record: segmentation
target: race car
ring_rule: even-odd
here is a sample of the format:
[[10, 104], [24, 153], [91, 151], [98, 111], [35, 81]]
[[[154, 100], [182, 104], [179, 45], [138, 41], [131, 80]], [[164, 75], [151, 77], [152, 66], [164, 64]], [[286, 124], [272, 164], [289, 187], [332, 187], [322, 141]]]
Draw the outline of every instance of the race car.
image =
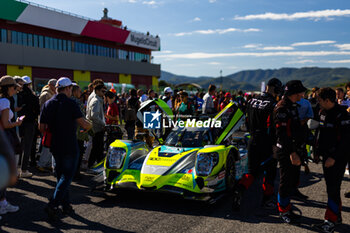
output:
[[[192, 127], [199, 124], [193, 120], [187, 121], [185, 127], [174, 127], [166, 137], [162, 138], [163, 132], [170, 129], [150, 129], [150, 133], [159, 141], [159, 145], [154, 148], [149, 148], [143, 141], [116, 140], [111, 144], [103, 164], [103, 177], [106, 190], [117, 189], [133, 189], [147, 191], [175, 193], [182, 195], [185, 199], [209, 200], [217, 194], [226, 191], [230, 191], [234, 188], [235, 182], [247, 169], [247, 158], [244, 148], [237, 148], [232, 141], [232, 135], [244, 121], [244, 113], [232, 102], [212, 119], [207, 119], [212, 122], [220, 122], [220, 127], [213, 127], [215, 124], [203, 124], [203, 127]], [[161, 111], [162, 121], [175, 120], [171, 110], [165, 102], [159, 99], [146, 101], [140, 108], [137, 114], [140, 121], [144, 123], [146, 112]]]

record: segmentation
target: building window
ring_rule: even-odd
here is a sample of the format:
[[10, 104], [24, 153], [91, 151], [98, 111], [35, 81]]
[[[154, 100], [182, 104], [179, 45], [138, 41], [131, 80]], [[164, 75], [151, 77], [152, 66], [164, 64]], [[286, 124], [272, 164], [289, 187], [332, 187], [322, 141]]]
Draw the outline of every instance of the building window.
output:
[[22, 44], [23, 43], [22, 39], [23, 41], [23, 35], [22, 37], [23, 33], [19, 32], [17, 32], [17, 40], [16, 44]]
[[7, 41], [8, 43], [12, 43], [12, 31], [8, 30], [7, 33], [8, 31], [7, 36]]
[[27, 46], [28, 46], [28, 34], [26, 33], [22, 33], [22, 45]]
[[62, 51], [62, 40], [60, 39], [58, 39], [58, 50]]
[[33, 35], [32, 34], [28, 34], [27, 36], [28, 38], [27, 42], [28, 40], [28, 46], [33, 46]]
[[134, 61], [141, 62], [150, 62], [150, 54], [145, 54], [113, 48], [102, 46], [72, 41], [55, 38], [32, 34], [14, 31], [3, 29], [0, 28], [0, 42], [5, 43], [20, 44], [18, 45], [29, 46], [51, 49], [62, 51], [74, 52], [79, 53], [105, 57], [117, 59]]
[[40, 36], [38, 37], [39, 41], [38, 39], [39, 44], [39, 48], [44, 48], [44, 37], [42, 36]]
[[54, 39], [50, 37], [50, 49], [54, 49]]
[[54, 38], [53, 39], [53, 49], [56, 50], [58, 49], [58, 40]]
[[13, 44], [17, 44], [17, 40], [18, 34], [16, 31], [11, 31], [11, 41]]
[[67, 51], [67, 41], [66, 40], [62, 40], [62, 49], [63, 51]]
[[50, 41], [49, 37], [44, 37], [45, 41], [44, 42], [44, 48], [49, 48], [50, 42]]
[[33, 45], [34, 47], [38, 47], [38, 35], [33, 35]]
[[74, 51], [79, 53], [80, 51], [80, 43], [78, 42], [74, 42]]
[[90, 43], [89, 45], [89, 50], [88, 54], [91, 55], [92, 55], [92, 54], [93, 48], [92, 50], [93, 47]]
[[73, 42], [71, 41], [67, 41], [67, 51], [70, 52], [72, 51], [72, 46]]
[[83, 52], [82, 43], [78, 42], [76, 44], [76, 50], [78, 53], [82, 53]]
[[1, 42], [6, 43], [7, 41], [7, 30], [5, 29], [1, 29]]

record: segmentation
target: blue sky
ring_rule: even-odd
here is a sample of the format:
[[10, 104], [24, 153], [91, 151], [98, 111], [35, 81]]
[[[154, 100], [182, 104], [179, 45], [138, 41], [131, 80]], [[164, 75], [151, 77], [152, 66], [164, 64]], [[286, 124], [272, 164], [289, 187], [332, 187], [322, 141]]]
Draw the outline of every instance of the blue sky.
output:
[[291, 1], [283, 0], [73, 0], [33, 0], [33, 2], [74, 13], [95, 19], [100, 19], [104, 7], [108, 8], [110, 17], [120, 20], [130, 29], [143, 32], [149, 31], [152, 35], [159, 35], [161, 39], [161, 45], [162, 51], [153, 53], [154, 63], [161, 64], [162, 70], [177, 74], [193, 76], [219, 76], [221, 69], [224, 76], [243, 70], [252, 69], [272, 69], [284, 67], [308, 67], [312, 66], [327, 67], [350, 67], [350, 0], [331, 1], [327, 0], [295, 0]]

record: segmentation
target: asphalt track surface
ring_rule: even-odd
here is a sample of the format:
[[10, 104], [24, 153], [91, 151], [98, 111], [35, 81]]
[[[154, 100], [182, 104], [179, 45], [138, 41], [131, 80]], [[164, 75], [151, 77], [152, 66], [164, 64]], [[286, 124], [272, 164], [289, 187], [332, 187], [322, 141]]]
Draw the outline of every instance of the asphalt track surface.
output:
[[[231, 199], [227, 195], [214, 204], [208, 204], [184, 200], [180, 198], [163, 194], [132, 192], [125, 192], [118, 194], [111, 193], [91, 192], [90, 188], [92, 175], [84, 174], [82, 179], [71, 184], [71, 198], [76, 214], [70, 217], [62, 217], [60, 221], [55, 223], [49, 223], [43, 210], [55, 186], [55, 179], [52, 175], [36, 173], [32, 178], [20, 180], [16, 186], [8, 190], [8, 200], [14, 204], [18, 204], [21, 208], [19, 212], [4, 215], [0, 223], [0, 232], [201, 232], [316, 232], [311, 228], [311, 224], [317, 223], [323, 218], [327, 199], [321, 165], [310, 164], [311, 174], [305, 175], [302, 171], [300, 191], [311, 197], [309, 202], [292, 201], [303, 213], [301, 226], [291, 226], [280, 223], [276, 210], [265, 210], [257, 206], [256, 202], [259, 198], [258, 181], [252, 189], [243, 200], [243, 211], [236, 213], [231, 211]], [[343, 198], [343, 223], [336, 232], [350, 232], [350, 199]], [[346, 175], [342, 187], [342, 197], [345, 190], [350, 190], [350, 178]]]

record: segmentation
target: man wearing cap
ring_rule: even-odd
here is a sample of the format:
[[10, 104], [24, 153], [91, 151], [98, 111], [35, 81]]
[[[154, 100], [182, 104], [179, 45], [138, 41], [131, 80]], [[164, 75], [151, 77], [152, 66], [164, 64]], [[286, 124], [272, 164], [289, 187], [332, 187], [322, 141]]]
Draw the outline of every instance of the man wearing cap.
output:
[[140, 103], [142, 103], [146, 101], [147, 100], [147, 96], [148, 95], [144, 94], [143, 90], [139, 89], [137, 91], [137, 95], [139, 99]]
[[29, 76], [23, 76], [22, 78], [24, 82], [23, 88], [22, 92], [19, 93], [18, 98], [18, 105], [22, 107], [22, 108], [18, 113], [19, 116], [25, 116], [23, 123], [20, 128], [20, 133], [22, 140], [23, 149], [24, 151], [22, 161], [22, 170], [21, 177], [29, 177], [33, 175], [28, 171], [29, 163], [29, 158], [31, 157], [31, 164], [36, 164], [35, 157], [31, 156], [32, 153], [32, 147], [36, 130], [37, 120], [40, 113], [39, 99], [33, 92], [31, 86], [32, 86], [32, 82]]
[[103, 107], [104, 100], [104, 96], [107, 90], [104, 84], [99, 84], [93, 88], [95, 94], [88, 104], [86, 112], [88, 120], [92, 121], [92, 128], [94, 135], [92, 141], [92, 148], [88, 163], [88, 167], [92, 167], [96, 161], [99, 163], [103, 158], [104, 142], [104, 128], [106, 124], [105, 122], [104, 105]]
[[292, 224], [298, 223], [300, 216], [294, 213], [291, 208], [290, 197], [297, 186], [301, 163], [300, 154], [302, 144], [305, 140], [298, 113], [297, 105], [296, 102], [300, 100], [304, 95], [305, 91], [307, 90], [302, 84], [301, 80], [292, 80], [286, 83], [284, 96], [277, 104], [274, 110], [273, 118], [274, 120], [274, 125], [276, 129], [276, 139], [275, 156], [277, 157], [280, 167], [280, 182], [278, 194], [278, 208], [281, 220], [285, 223]]
[[243, 176], [239, 183], [237, 191], [234, 196], [234, 203], [233, 208], [237, 210], [240, 206], [240, 199], [244, 191], [248, 189], [256, 178], [264, 172], [265, 173], [263, 185], [263, 204], [265, 208], [273, 209], [276, 208], [276, 204], [274, 203], [272, 198], [274, 193], [274, 182], [276, 175], [277, 160], [273, 156], [273, 145], [275, 141], [275, 132], [273, 126], [273, 111], [276, 104], [277, 103], [276, 98], [282, 91], [282, 82], [276, 78], [272, 78], [268, 82], [266, 89], [260, 96], [253, 98], [248, 102], [247, 111], [247, 121], [250, 134], [250, 138], [248, 144], [248, 173]]
[[77, 124], [87, 130], [91, 128], [91, 124], [83, 118], [83, 116], [76, 102], [70, 98], [72, 94], [72, 83], [70, 79], [62, 76], [57, 82], [56, 86], [58, 95], [56, 95], [45, 103], [40, 116], [40, 131], [43, 133], [48, 130], [52, 133], [50, 150], [55, 158], [56, 163], [57, 183], [55, 191], [46, 208], [45, 208], [50, 220], [57, 220], [58, 207], [61, 205], [65, 214], [69, 214], [73, 212], [72, 208], [69, 201], [69, 194], [68, 189], [77, 168], [79, 156], [79, 152], [76, 133], [77, 128]]
[[172, 105], [171, 96], [173, 92], [171, 88], [170, 87], [166, 87], [164, 90], [164, 97], [163, 95], [162, 100], [166, 102], [170, 109], [171, 108], [172, 110]]
[[[297, 102], [298, 106], [298, 112], [301, 123], [302, 130], [303, 130], [305, 135], [308, 135], [304, 138], [306, 139], [303, 143], [300, 156], [301, 158], [302, 164], [304, 167], [306, 175], [310, 171], [307, 162], [307, 155], [306, 144], [312, 145], [313, 143], [313, 136], [307, 125], [307, 121], [314, 118], [314, 115], [313, 110], [311, 104], [307, 99], [303, 98], [301, 98], [301, 100]], [[295, 199], [300, 200], [307, 200], [308, 196], [303, 194], [299, 191], [298, 187], [295, 187], [295, 189], [294, 193], [292, 197]]]
[[[39, 99], [40, 109], [42, 109], [45, 103], [50, 99], [56, 94], [56, 89], [55, 84], [56, 86], [57, 80], [55, 79], [49, 79], [48, 84], [44, 86], [41, 92]], [[40, 158], [37, 164], [37, 168], [39, 171], [43, 171], [51, 169], [52, 163], [52, 155], [48, 147], [43, 146], [42, 149], [41, 153]]]
[[320, 156], [322, 156], [323, 160], [322, 164], [327, 190], [328, 201], [323, 223], [314, 226], [323, 232], [334, 232], [335, 228], [335, 225], [342, 223], [341, 209], [342, 209], [340, 190], [342, 181], [343, 179], [347, 160], [350, 156], [348, 146], [350, 139], [350, 117], [346, 109], [337, 103], [336, 98], [336, 92], [328, 87], [326, 88], [321, 88], [317, 95], [317, 98], [321, 108], [319, 115], [320, 122], [320, 126], [316, 134], [315, 161], [318, 161]]

